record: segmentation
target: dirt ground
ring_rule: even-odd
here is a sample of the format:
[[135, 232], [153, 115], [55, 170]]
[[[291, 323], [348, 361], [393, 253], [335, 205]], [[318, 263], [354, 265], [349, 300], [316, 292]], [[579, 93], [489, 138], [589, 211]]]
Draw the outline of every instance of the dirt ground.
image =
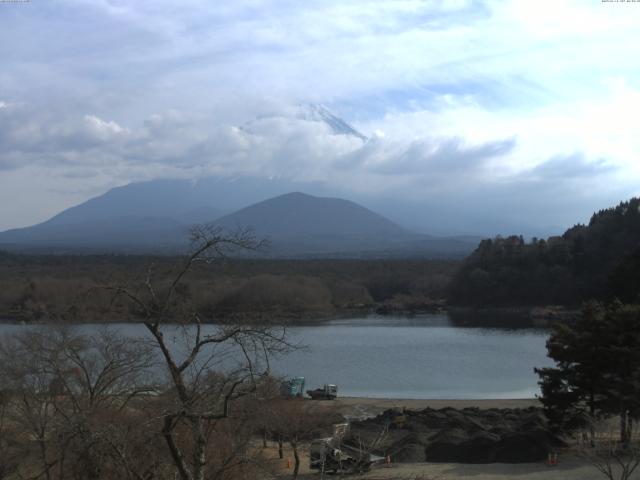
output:
[[[548, 466], [546, 462], [519, 464], [463, 464], [441, 463], [399, 464], [376, 467], [366, 474], [345, 476], [349, 479], [428, 480], [506, 480], [510, 479], [523, 480], [596, 480], [606, 478], [592, 466], [573, 455], [560, 455], [558, 466]], [[490, 400], [437, 400], [381, 399], [345, 397], [332, 401], [317, 402], [319, 406], [326, 408], [334, 408], [351, 418], [362, 418], [378, 414], [389, 408], [403, 408], [419, 410], [429, 407], [438, 409], [446, 407], [463, 408], [469, 407], [488, 408], [526, 408], [530, 406], [541, 406], [536, 399]], [[278, 459], [275, 445], [270, 445], [267, 455], [273, 459], [274, 465], [280, 472], [280, 478], [291, 478], [292, 468], [293, 455], [289, 447], [285, 446], [283, 461]], [[299, 480], [321, 479], [320, 473], [308, 469], [308, 450], [303, 447]], [[341, 476], [325, 475], [325, 478], [342, 478]], [[640, 471], [637, 476], [631, 477], [640, 479]]]
[[[526, 480], [596, 480], [605, 478], [593, 468], [581, 462], [571, 461], [562, 463], [554, 467], [550, 467], [545, 464], [496, 464], [480, 465], [458, 464], [412, 464], [396, 465], [389, 468], [379, 468], [370, 472], [365, 476], [359, 477], [369, 479], [443, 480], [471, 479], [476, 480], [505, 480], [509, 479]], [[321, 477], [316, 474], [303, 477], [308, 479]]]
[[[469, 464], [435, 463], [405, 464], [395, 464], [376, 467], [366, 474], [343, 476], [347, 479], [388, 480], [495, 480], [601, 480], [605, 478], [590, 465], [582, 460], [575, 458], [560, 458], [558, 465], [551, 467], [544, 462], [520, 464], [485, 464], [481, 465]], [[285, 446], [283, 460], [278, 460], [275, 446], [272, 446], [269, 454], [280, 473], [279, 478], [290, 478], [293, 471], [293, 464], [288, 468], [288, 461], [292, 463], [293, 455], [289, 448]], [[300, 480], [318, 480], [322, 478], [319, 473], [308, 468], [308, 451], [305, 449], [301, 456]], [[325, 475], [326, 479], [339, 479], [344, 477], [338, 475]]]

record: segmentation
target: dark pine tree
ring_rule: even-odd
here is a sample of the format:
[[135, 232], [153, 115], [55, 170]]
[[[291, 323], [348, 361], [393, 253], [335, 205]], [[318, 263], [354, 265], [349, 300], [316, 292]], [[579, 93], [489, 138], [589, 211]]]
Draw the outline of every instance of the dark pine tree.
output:
[[574, 326], [556, 325], [547, 343], [548, 356], [556, 362], [556, 368], [536, 369], [542, 393], [541, 399], [550, 422], [557, 429], [571, 429], [579, 425], [581, 419], [593, 419], [620, 415], [620, 439], [625, 445], [631, 439], [632, 420], [640, 417], [640, 309], [615, 303], [606, 307], [597, 303], [585, 304], [581, 318]]

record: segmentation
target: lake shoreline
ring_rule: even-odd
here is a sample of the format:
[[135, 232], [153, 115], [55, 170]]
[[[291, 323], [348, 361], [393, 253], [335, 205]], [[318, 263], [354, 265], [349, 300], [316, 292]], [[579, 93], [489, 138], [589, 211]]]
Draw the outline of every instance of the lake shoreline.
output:
[[[237, 315], [214, 313], [211, 320], [202, 323], [207, 324], [270, 324], [276, 326], [305, 326], [322, 325], [333, 321], [346, 319], [376, 317], [389, 318], [394, 316], [419, 319], [424, 316], [437, 314], [446, 315], [458, 326], [467, 326], [548, 327], [555, 323], [571, 323], [577, 319], [580, 313], [578, 308], [553, 305], [541, 306], [477, 307], [445, 305], [439, 301], [423, 308], [406, 308], [384, 304], [340, 309], [332, 312], [273, 312]], [[72, 325], [122, 323], [131, 324], [140, 323], [140, 321], [123, 319], [110, 321], [103, 318], [75, 321], [55, 319], [45, 319], [31, 320], [19, 315], [0, 315], [0, 324], [13, 325], [52, 325], [59, 324]]]
[[375, 416], [389, 409], [403, 409], [420, 411], [427, 408], [438, 409], [447, 408], [462, 409], [466, 408], [491, 409], [508, 409], [536, 407], [542, 407], [541, 402], [536, 398], [506, 399], [415, 399], [389, 398], [352, 397], [338, 397], [335, 401], [315, 402], [329, 408], [335, 408], [345, 416], [355, 418], [362, 418]]

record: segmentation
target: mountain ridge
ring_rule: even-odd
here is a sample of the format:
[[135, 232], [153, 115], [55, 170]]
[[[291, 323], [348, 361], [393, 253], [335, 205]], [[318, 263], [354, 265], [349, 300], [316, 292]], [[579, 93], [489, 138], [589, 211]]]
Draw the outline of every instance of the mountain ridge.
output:
[[[250, 228], [260, 237], [269, 237], [273, 244], [267, 255], [275, 257], [336, 256], [421, 256], [432, 257], [461, 256], [470, 252], [476, 245], [472, 240], [438, 238], [411, 232], [361, 205], [341, 198], [315, 196], [297, 191], [272, 197], [239, 209], [232, 213], [207, 222], [228, 231], [238, 228]], [[95, 210], [90, 206], [88, 212], [79, 207], [63, 212], [36, 226], [0, 232], [0, 248], [19, 249], [96, 250], [106, 252], [142, 253], [151, 251], [165, 253], [184, 251], [187, 247], [187, 233], [191, 224], [186, 219], [165, 216], [143, 215], [145, 208], [134, 209], [135, 215], [105, 215], [101, 205]], [[102, 214], [96, 217], [90, 215], [93, 210]], [[173, 205], [172, 213], [181, 205]]]

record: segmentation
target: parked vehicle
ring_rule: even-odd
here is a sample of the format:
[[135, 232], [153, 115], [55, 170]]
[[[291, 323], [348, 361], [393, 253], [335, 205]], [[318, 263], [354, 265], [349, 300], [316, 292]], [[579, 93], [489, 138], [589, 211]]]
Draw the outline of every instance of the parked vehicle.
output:
[[305, 377], [292, 377], [294, 378], [287, 379], [282, 382], [280, 386], [280, 392], [281, 396], [288, 398], [301, 398], [304, 394], [305, 381]]
[[337, 398], [337, 386], [332, 384], [325, 384], [323, 387], [312, 390], [307, 390], [307, 394], [314, 400], [321, 400], [325, 399], [329, 400], [333, 400]]

